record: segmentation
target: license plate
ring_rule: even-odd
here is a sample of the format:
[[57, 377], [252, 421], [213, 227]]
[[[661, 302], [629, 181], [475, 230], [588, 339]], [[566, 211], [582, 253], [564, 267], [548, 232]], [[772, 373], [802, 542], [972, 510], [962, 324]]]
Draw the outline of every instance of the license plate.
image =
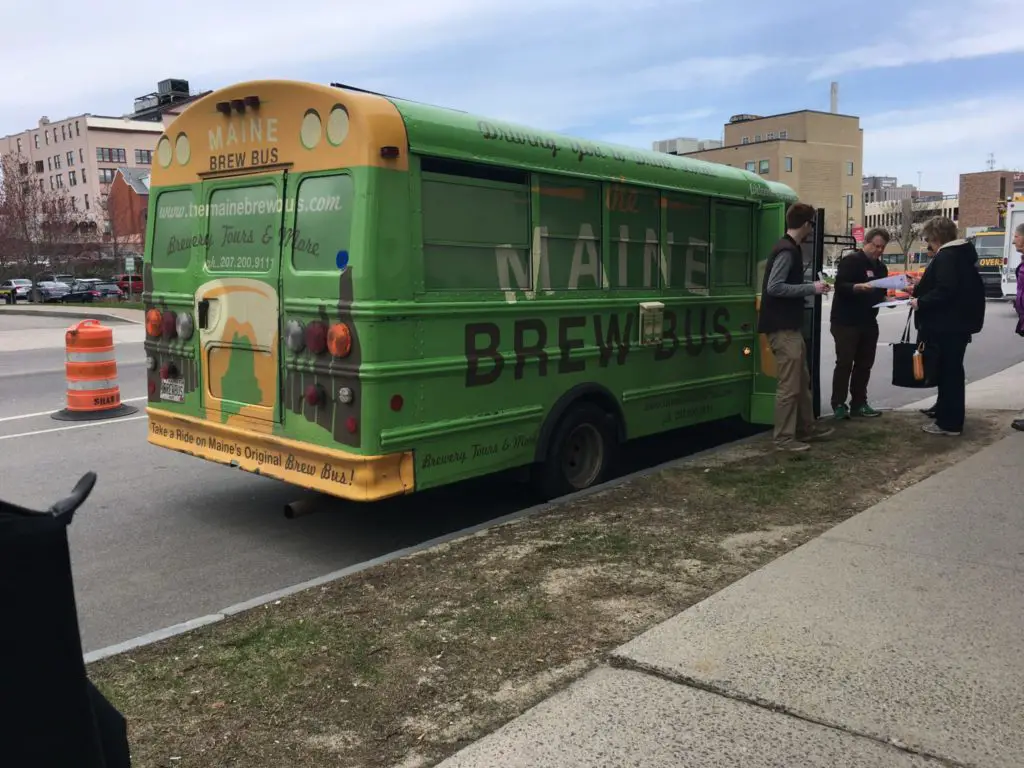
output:
[[161, 400], [165, 400], [173, 402], [183, 403], [185, 396], [184, 383], [183, 379], [161, 379], [160, 396]]

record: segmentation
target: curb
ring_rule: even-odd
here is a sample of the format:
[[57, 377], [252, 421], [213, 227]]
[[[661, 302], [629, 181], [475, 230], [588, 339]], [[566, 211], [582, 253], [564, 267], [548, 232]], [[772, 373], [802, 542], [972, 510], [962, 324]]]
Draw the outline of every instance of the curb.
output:
[[25, 316], [34, 316], [54, 318], [85, 319], [97, 319], [123, 323], [141, 325], [143, 321], [105, 312], [90, 312], [84, 309], [64, 310], [37, 310], [17, 308], [5, 308], [0, 308], [0, 316], [7, 314]]
[[383, 564], [419, 553], [458, 539], [463, 538], [553, 509], [609, 490], [630, 481], [648, 476], [667, 469], [693, 463], [727, 449], [752, 442], [766, 433], [761, 432], [680, 458], [675, 459], [622, 476], [574, 493], [459, 530], [343, 568], [339, 570], [232, 605], [213, 614], [199, 617], [86, 653], [83, 658], [87, 664], [147, 646], [224, 620], [230, 617], [304, 591], [327, 584]]

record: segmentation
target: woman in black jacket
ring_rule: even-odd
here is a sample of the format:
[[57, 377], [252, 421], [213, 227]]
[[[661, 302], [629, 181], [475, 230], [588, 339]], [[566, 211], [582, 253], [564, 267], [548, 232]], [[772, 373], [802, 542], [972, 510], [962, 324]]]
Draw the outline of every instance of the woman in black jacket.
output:
[[915, 288], [911, 305], [916, 311], [915, 324], [919, 332], [919, 339], [925, 343], [925, 355], [936, 355], [936, 370], [938, 397], [934, 415], [935, 423], [923, 427], [924, 431], [936, 435], [960, 435], [963, 431], [965, 412], [965, 385], [964, 356], [972, 335], [981, 331], [984, 322], [985, 306], [984, 288], [978, 268], [978, 254], [972, 242], [958, 238], [956, 224], [946, 217], [935, 217], [926, 222], [922, 230], [922, 238], [935, 255]]

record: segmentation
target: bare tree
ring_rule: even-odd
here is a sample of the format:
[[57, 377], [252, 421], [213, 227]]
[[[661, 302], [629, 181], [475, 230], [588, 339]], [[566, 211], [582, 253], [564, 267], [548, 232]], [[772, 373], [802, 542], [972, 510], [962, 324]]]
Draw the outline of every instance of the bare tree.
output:
[[0, 260], [0, 266], [6, 267], [15, 263], [24, 264], [31, 270], [44, 258], [57, 258], [68, 255], [82, 239], [76, 227], [78, 219], [72, 200], [64, 189], [47, 190], [41, 179], [30, 173], [28, 161], [14, 152], [0, 156]]
[[27, 162], [13, 153], [0, 156], [0, 252], [5, 269], [9, 264], [23, 262], [34, 262], [38, 253], [38, 214], [41, 209], [40, 198], [43, 193], [36, 180], [29, 177], [27, 170]]
[[890, 241], [898, 247], [904, 256], [905, 269], [910, 271], [910, 258], [913, 245], [919, 240], [922, 223], [914, 209], [913, 200], [909, 197], [899, 200], [887, 201], [881, 204], [884, 226], [890, 234]]

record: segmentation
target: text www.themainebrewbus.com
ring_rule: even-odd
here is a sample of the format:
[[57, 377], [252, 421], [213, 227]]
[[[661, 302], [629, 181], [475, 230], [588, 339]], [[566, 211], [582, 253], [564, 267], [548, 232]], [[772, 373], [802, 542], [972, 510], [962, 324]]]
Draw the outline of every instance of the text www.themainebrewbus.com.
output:
[[271, 201], [261, 200], [256, 201], [245, 200], [182, 206], [159, 206], [157, 215], [159, 219], [205, 218], [211, 216], [223, 217], [257, 215], [286, 212], [325, 212], [340, 211], [342, 207], [341, 197], [337, 195], [310, 196], [298, 200], [292, 199]]

